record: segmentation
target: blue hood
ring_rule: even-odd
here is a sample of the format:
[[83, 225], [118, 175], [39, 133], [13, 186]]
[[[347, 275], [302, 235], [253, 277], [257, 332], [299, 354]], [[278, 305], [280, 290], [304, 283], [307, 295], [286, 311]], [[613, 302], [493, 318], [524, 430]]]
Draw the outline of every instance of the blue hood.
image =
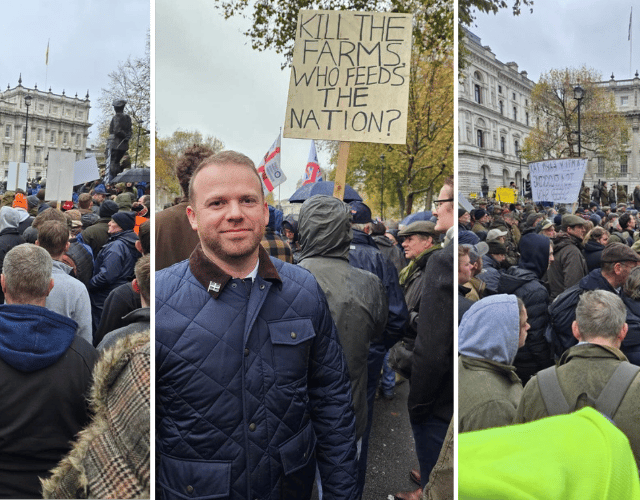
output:
[[78, 325], [75, 321], [42, 307], [27, 305], [14, 305], [2, 304], [0, 308], [0, 359], [19, 371], [26, 372], [32, 372], [52, 365], [67, 351], [75, 336]]
[[486, 359], [499, 363], [511, 365], [515, 358], [518, 349], [519, 337], [519, 312], [516, 295], [499, 294], [490, 296], [474, 303], [464, 315], [459, 326], [459, 353], [468, 357]]
[[519, 245], [520, 255], [520, 259], [518, 263], [518, 267], [531, 271], [540, 279], [544, 276], [549, 264], [549, 253], [551, 241], [548, 237], [540, 234], [529, 233], [522, 236]]

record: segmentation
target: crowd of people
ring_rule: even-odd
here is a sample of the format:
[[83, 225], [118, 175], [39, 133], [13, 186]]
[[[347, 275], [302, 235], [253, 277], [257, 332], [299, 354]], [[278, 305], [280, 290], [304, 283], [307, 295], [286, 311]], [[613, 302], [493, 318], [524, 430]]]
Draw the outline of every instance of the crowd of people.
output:
[[452, 178], [447, 179], [435, 203], [437, 210], [410, 224], [393, 228], [373, 219], [370, 208], [362, 202], [347, 203], [329, 196], [313, 196], [304, 202], [297, 217], [287, 217], [265, 203], [261, 181], [250, 158], [230, 150], [215, 154], [202, 146], [187, 148], [175, 169], [185, 196], [181, 202], [156, 214], [156, 364], [157, 480], [158, 494], [238, 498], [310, 498], [315, 484], [320, 498], [357, 500], [362, 497], [366, 479], [367, 459], [376, 398], [393, 398], [397, 370], [410, 380], [408, 407], [419, 469], [406, 470], [418, 488], [395, 494], [398, 499], [418, 499], [439, 487], [452, 495], [453, 477], [435, 466], [442, 449], [451, 461], [453, 402], [453, 313], [454, 211]]
[[75, 187], [72, 200], [61, 203], [47, 199], [46, 187], [32, 183], [27, 190], [5, 191], [0, 202], [0, 370], [3, 382], [0, 389], [0, 498], [103, 498], [149, 497], [150, 491], [150, 331], [150, 248], [149, 193], [147, 185], [104, 185], [98, 182]]
[[[582, 204], [572, 213], [565, 207], [489, 203], [481, 198], [471, 212], [461, 207], [458, 212], [459, 388], [458, 428], [461, 433], [535, 421], [550, 416], [568, 414], [589, 405], [605, 415], [625, 435], [635, 462], [635, 473], [640, 462], [640, 436], [637, 423], [640, 418], [640, 315], [640, 246], [637, 209], [628, 204], [618, 185], [618, 203], [607, 204], [617, 192], [607, 193], [606, 207], [584, 195]], [[597, 201], [603, 200], [606, 186], [602, 186]], [[576, 498], [558, 493], [556, 497]], [[513, 438], [520, 432], [513, 427]]]

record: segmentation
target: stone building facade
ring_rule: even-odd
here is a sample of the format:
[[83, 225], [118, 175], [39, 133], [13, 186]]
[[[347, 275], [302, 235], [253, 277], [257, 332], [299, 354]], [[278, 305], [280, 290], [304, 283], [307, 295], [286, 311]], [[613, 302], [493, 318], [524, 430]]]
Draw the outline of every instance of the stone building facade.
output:
[[460, 75], [458, 101], [458, 168], [459, 190], [465, 197], [473, 193], [482, 197], [483, 183], [490, 194], [498, 187], [508, 187], [513, 180], [518, 187], [522, 186], [521, 179], [529, 177], [525, 162], [521, 163], [518, 153], [533, 124], [533, 117], [529, 107], [530, 96], [535, 83], [528, 78], [526, 71], [519, 71], [516, 62], [501, 63], [488, 46], [482, 46], [480, 38], [466, 30], [465, 43], [467, 65]]
[[37, 86], [32, 89], [24, 87], [20, 78], [17, 86], [0, 92], [0, 180], [6, 179], [10, 162], [23, 162], [25, 145], [25, 128], [27, 117], [27, 109], [24, 98], [28, 95], [32, 97], [28, 112], [28, 131], [26, 143], [26, 161], [29, 165], [28, 178], [46, 177], [47, 160], [50, 151], [63, 151], [75, 153], [76, 160], [84, 159], [86, 155], [90, 123], [89, 118], [90, 103], [88, 94], [83, 98], [66, 96], [64, 89], [62, 94], [54, 94], [50, 88], [48, 92], [38, 90]]
[[632, 193], [635, 187], [640, 184], [640, 74], [636, 71], [634, 79], [615, 80], [613, 73], [610, 80], [598, 83], [613, 93], [616, 106], [619, 112], [626, 118], [629, 129], [629, 138], [619, 162], [606, 162], [596, 154], [590, 153], [584, 180], [585, 184], [591, 188], [600, 181], [606, 181], [609, 189], [613, 183], [622, 185], [628, 194]]

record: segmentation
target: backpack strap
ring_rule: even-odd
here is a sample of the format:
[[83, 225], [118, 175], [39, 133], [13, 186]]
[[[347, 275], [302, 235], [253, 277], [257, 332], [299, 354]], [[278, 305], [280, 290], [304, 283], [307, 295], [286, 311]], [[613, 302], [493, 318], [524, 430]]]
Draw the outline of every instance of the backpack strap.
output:
[[538, 372], [536, 376], [538, 384], [548, 415], [553, 416], [570, 413], [570, 408], [560, 387], [555, 365]]
[[629, 387], [640, 370], [640, 366], [637, 366], [623, 360], [618, 366], [596, 400], [596, 409], [608, 417], [612, 419], [623, 399]]

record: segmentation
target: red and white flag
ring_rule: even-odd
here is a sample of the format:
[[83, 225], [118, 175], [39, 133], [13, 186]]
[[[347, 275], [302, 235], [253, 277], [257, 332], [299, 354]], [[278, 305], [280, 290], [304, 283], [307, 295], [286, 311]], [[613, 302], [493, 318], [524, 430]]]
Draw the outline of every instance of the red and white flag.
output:
[[319, 165], [315, 144], [315, 141], [312, 140], [309, 155], [308, 162], [306, 167], [302, 185], [318, 182], [323, 180]]
[[281, 160], [281, 139], [279, 134], [278, 137], [264, 157], [257, 170], [263, 182], [263, 186], [265, 193], [273, 191], [275, 187], [283, 183], [286, 179], [286, 177], [280, 166]]

